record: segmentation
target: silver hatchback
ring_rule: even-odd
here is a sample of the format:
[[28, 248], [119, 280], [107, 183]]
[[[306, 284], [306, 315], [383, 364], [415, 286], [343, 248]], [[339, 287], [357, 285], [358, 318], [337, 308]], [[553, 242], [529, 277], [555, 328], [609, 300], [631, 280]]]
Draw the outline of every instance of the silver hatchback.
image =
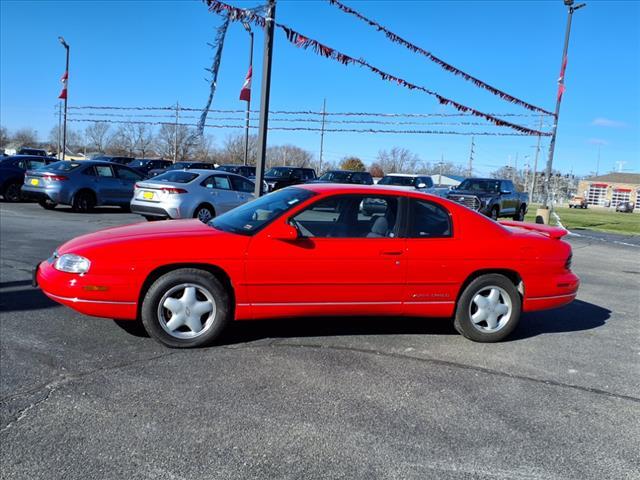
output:
[[195, 170], [173, 170], [136, 184], [133, 198], [130, 204], [131, 211], [144, 216], [147, 220], [168, 219], [197, 218], [206, 223], [217, 215], [223, 213], [249, 201], [254, 198], [254, 183], [244, 177], [227, 172], [220, 172], [209, 170], [193, 169]]

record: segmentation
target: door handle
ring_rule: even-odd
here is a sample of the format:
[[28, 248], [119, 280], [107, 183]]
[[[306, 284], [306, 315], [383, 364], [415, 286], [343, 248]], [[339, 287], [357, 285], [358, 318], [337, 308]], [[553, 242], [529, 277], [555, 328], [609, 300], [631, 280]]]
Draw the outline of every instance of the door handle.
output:
[[381, 252], [380, 250], [380, 255], [387, 256], [399, 256], [403, 254], [403, 252], [401, 251], [390, 251], [382, 250]]

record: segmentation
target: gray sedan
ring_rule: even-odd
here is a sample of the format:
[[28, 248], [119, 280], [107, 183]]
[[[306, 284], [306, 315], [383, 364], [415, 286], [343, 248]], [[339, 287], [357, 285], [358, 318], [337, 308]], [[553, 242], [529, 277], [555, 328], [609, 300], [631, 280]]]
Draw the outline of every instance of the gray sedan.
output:
[[253, 199], [254, 183], [244, 177], [227, 172], [196, 169], [192, 170], [173, 170], [136, 184], [135, 194], [130, 204], [131, 211], [144, 216], [147, 220], [166, 219], [197, 218], [206, 223], [214, 217]]
[[89, 212], [96, 206], [111, 205], [127, 207], [132, 197], [135, 183], [145, 178], [138, 172], [125, 166], [103, 161], [59, 161], [37, 170], [26, 172], [22, 191], [24, 197], [37, 200], [44, 209], [53, 209], [59, 204], [71, 205], [75, 212]]

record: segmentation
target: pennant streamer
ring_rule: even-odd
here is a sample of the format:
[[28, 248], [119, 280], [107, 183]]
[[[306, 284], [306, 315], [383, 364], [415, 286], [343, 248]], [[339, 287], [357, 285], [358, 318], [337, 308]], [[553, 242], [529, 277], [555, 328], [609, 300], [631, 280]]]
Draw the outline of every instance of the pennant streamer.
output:
[[[461, 112], [470, 114], [484, 119], [497, 126], [511, 128], [523, 134], [535, 136], [550, 136], [550, 133], [543, 132], [512, 123], [482, 112], [452, 100], [422, 86], [417, 85], [381, 70], [362, 59], [353, 58], [306, 36], [284, 25], [274, 22], [276, 26], [284, 32], [289, 42], [300, 48], [306, 49], [310, 48], [317, 54], [337, 61], [345, 65], [356, 64], [368, 69], [385, 80], [393, 82], [408, 89], [421, 91], [436, 98], [441, 105], [449, 105]], [[261, 27], [266, 25], [266, 18], [249, 11], [237, 8], [217, 0], [204, 0], [210, 10], [216, 13], [227, 15], [234, 21], [245, 20]]]
[[482, 88], [503, 99], [510, 102], [521, 106], [531, 111], [539, 112], [548, 115], [553, 115], [551, 112], [536, 106], [512, 96], [451, 65], [427, 51], [392, 32], [383, 26], [336, 0], [327, 0], [330, 4], [334, 5], [344, 12], [353, 15], [378, 30], [383, 32], [389, 40], [402, 45], [415, 53], [421, 54], [444, 69], [469, 81], [478, 87]]

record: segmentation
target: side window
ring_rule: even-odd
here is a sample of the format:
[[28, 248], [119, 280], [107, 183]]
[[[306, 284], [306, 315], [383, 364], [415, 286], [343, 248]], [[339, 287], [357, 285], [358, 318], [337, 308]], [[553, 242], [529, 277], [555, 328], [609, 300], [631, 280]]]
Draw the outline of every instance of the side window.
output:
[[302, 236], [310, 238], [392, 238], [396, 236], [396, 224], [398, 205], [398, 199], [392, 196], [382, 197], [372, 197], [356, 195], [348, 195], [346, 196], [336, 196], [318, 201], [292, 219], [293, 224], [300, 230]]
[[83, 175], [92, 176], [96, 176], [96, 172], [94, 167], [93, 166], [89, 166], [91, 167], [85, 168], [82, 172]]
[[231, 184], [228, 176], [224, 175], [212, 175], [205, 180], [205, 181], [201, 184], [207, 188], [213, 188], [227, 190], [231, 190]]
[[42, 160], [36, 159], [32, 159], [28, 161], [29, 167], [31, 169], [37, 169], [45, 166], [46, 164], [45, 160], [43, 158]]
[[353, 173], [351, 176], [351, 183], [357, 184], [361, 184], [364, 182], [360, 173]]
[[117, 167], [116, 168], [115, 166], [118, 177], [124, 180], [127, 180], [138, 181], [143, 179], [143, 177], [135, 172], [132, 171], [125, 168]]
[[452, 235], [452, 227], [449, 213], [443, 207], [430, 202], [420, 200], [412, 199], [411, 204], [410, 225], [408, 235], [409, 238], [429, 238], [448, 237]]
[[26, 170], [28, 168], [24, 159], [21, 159], [17, 161], [16, 165], [18, 168]]
[[114, 177], [114, 174], [111, 167], [107, 165], [98, 165], [94, 166], [96, 172], [99, 177]]
[[247, 193], [252, 193], [254, 190], [254, 185], [240, 177], [231, 177], [232, 185], [233, 183], [234, 190]]

